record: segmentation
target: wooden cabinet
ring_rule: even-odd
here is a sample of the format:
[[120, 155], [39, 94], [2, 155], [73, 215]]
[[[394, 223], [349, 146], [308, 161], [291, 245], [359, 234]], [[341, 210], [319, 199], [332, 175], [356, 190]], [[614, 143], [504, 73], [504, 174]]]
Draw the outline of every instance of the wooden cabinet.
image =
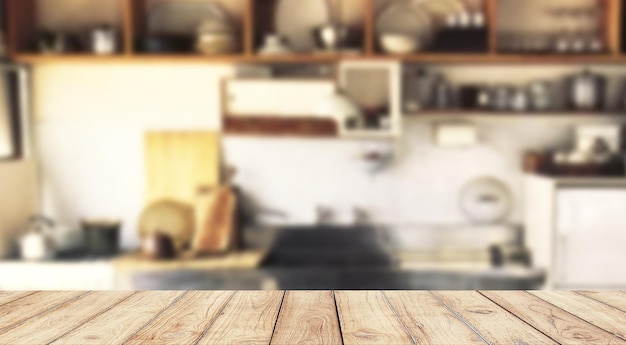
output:
[[[11, 56], [17, 60], [30, 63], [68, 61], [110, 62], [155, 61], [172, 63], [189, 62], [225, 63], [250, 62], [307, 63], [312, 62], [331, 62], [341, 59], [388, 59], [432, 63], [615, 63], [626, 62], [626, 58], [622, 53], [624, 37], [622, 0], [598, 0], [599, 8], [602, 12], [604, 34], [607, 48], [603, 53], [594, 55], [516, 54], [502, 54], [497, 39], [502, 10], [507, 0], [479, 0], [484, 9], [487, 32], [487, 50], [479, 53], [437, 53], [426, 51], [404, 55], [386, 55], [381, 52], [376, 33], [376, 18], [380, 11], [388, 2], [397, 0], [340, 0], [340, 22], [352, 29], [358, 42], [355, 53], [318, 54], [297, 52], [292, 54], [264, 56], [256, 54], [267, 34], [276, 31], [274, 21], [278, 0], [217, 0], [228, 13], [238, 27], [240, 48], [236, 53], [227, 55], [169, 54], [144, 54], [137, 46], [137, 42], [146, 35], [147, 16], [155, 4], [163, 0], [6, 0], [8, 7], [8, 40]], [[84, 34], [87, 29], [103, 23], [109, 24], [119, 33], [120, 45], [117, 54], [102, 56], [78, 52], [60, 55], [40, 55], [35, 48], [36, 37], [41, 30], [48, 29]], [[294, 13], [302, 18], [306, 18], [306, 14]], [[529, 23], [534, 22], [532, 17], [525, 20]]]

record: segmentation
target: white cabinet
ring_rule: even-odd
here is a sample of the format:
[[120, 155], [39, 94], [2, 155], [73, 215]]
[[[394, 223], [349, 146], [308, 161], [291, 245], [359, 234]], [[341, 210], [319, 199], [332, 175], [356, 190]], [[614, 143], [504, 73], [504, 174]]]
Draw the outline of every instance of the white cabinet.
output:
[[95, 261], [91, 262], [44, 262], [40, 263], [32, 262], [4, 262], [0, 263], [0, 290], [110, 290], [114, 289], [114, 273], [113, 264], [108, 261]]
[[586, 288], [626, 288], [626, 271], [622, 266], [626, 261], [626, 251], [623, 246], [626, 241], [626, 179], [555, 179], [533, 176], [528, 176], [526, 180], [526, 215], [527, 243], [533, 252], [535, 263], [549, 271], [547, 288], [571, 289]]
[[234, 79], [226, 81], [226, 110], [227, 116], [262, 117], [311, 117], [316, 115], [320, 102], [334, 94], [337, 90], [334, 80], [290, 80]]

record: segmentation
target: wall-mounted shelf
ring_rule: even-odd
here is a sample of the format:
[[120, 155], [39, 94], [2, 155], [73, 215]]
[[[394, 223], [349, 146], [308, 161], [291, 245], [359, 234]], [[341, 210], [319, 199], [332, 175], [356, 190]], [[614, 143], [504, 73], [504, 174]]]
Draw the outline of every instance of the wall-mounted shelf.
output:
[[[477, 64], [534, 64], [573, 63], [617, 64], [626, 63], [626, 56], [623, 52], [625, 37], [622, 25], [624, 17], [621, 0], [599, 0], [604, 14], [603, 34], [606, 42], [606, 49], [602, 54], [586, 55], [501, 53], [497, 41], [498, 19], [503, 0], [484, 0], [488, 38], [488, 50], [478, 53], [445, 53], [421, 52], [405, 55], [387, 55], [380, 51], [376, 35], [376, 14], [388, 0], [341, 0], [355, 8], [351, 26], [358, 35], [360, 54], [330, 54], [302, 53], [272, 56], [265, 56], [256, 54], [266, 33], [272, 32], [271, 12], [278, 0], [220, 0], [238, 26], [240, 34], [240, 50], [235, 54], [228, 55], [162, 54], [147, 54], [137, 49], [137, 40], [146, 35], [146, 17], [153, 0], [54, 0], [54, 6], [49, 6], [50, 0], [7, 0], [8, 10], [8, 45], [11, 56], [17, 61], [31, 64], [72, 62], [91, 63], [129, 63], [134, 62], [195, 63], [322, 63], [356, 59], [381, 60], [394, 60], [418, 63]], [[51, 56], [38, 54], [34, 46], [38, 32], [42, 29], [76, 30], [83, 36], [85, 28], [98, 25], [103, 22], [109, 23], [119, 32], [120, 46], [117, 55], [101, 56], [84, 53]], [[77, 21], [68, 25], [63, 21]]]

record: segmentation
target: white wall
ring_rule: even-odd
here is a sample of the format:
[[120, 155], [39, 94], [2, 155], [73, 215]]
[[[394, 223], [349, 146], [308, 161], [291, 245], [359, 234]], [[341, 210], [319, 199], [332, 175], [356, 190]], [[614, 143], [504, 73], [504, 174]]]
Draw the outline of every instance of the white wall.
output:
[[[368, 209], [379, 222], [397, 224], [461, 224], [467, 222], [458, 207], [458, 193], [464, 184], [475, 177], [490, 175], [501, 179], [509, 185], [515, 196], [516, 210], [510, 221], [521, 220], [521, 153], [528, 148], [543, 148], [561, 145], [571, 139], [572, 124], [583, 120], [544, 118], [538, 116], [513, 119], [482, 118], [474, 120], [480, 127], [481, 145], [467, 149], [443, 149], [432, 145], [432, 120], [408, 119], [404, 137], [399, 144], [401, 155], [388, 170], [373, 176], [363, 172], [355, 157], [363, 143], [349, 140], [281, 139], [230, 137], [225, 140], [226, 161], [239, 169], [236, 181], [263, 206], [288, 212], [291, 224], [313, 221], [315, 205], [334, 207], [341, 221], [347, 221], [354, 206]], [[181, 66], [143, 65], [43, 65], [34, 69], [35, 113], [37, 117], [39, 145], [42, 149], [47, 211], [63, 222], [76, 225], [81, 217], [121, 217], [124, 221], [123, 245], [128, 247], [136, 246], [136, 221], [143, 205], [144, 186], [142, 153], [143, 131], [150, 129], [219, 128], [219, 77], [232, 74], [231, 68], [199, 65]], [[530, 73], [513, 69], [495, 70], [489, 75], [475, 67], [464, 72], [452, 69], [451, 77], [459, 79], [473, 73], [481, 80], [510, 80], [511, 75], [549, 77], [543, 69], [535, 69]]]
[[136, 222], [143, 205], [144, 192], [143, 133], [147, 130], [174, 129], [219, 129], [219, 97], [218, 90], [220, 77], [231, 74], [230, 68], [194, 65], [172, 68], [162, 65], [101, 65], [91, 66], [69, 65], [36, 66], [33, 74], [34, 112], [37, 118], [37, 133], [43, 164], [46, 211], [62, 222], [76, 227], [81, 219], [87, 217], [121, 218], [124, 222], [122, 241], [124, 246], [131, 247], [137, 243]]

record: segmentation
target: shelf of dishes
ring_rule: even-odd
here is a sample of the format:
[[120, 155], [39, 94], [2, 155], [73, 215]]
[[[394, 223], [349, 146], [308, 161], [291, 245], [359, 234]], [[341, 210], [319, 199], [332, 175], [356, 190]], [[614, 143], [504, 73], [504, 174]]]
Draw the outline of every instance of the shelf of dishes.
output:
[[553, 115], [600, 114], [613, 115], [626, 113], [626, 75], [607, 74], [606, 70], [599, 71], [589, 68], [574, 72], [566, 72], [562, 75], [547, 76], [540, 79], [524, 78], [516, 80], [490, 82], [484, 80], [480, 82], [449, 80], [444, 71], [434, 71], [422, 66], [415, 69], [405, 69], [403, 84], [403, 110], [405, 114], [429, 114], [474, 113], [487, 114], [492, 113], [500, 115], [510, 113]]
[[123, 61], [128, 58], [159, 57], [171, 59], [178, 56], [226, 61], [248, 60], [292, 62], [325, 61], [354, 58], [394, 58], [421, 61], [464, 62], [467, 58], [471, 61], [525, 61], [538, 54], [543, 58], [556, 60], [574, 55], [584, 60], [614, 61], [619, 49], [621, 12], [619, 0], [574, 0], [567, 2], [552, 0], [385, 0], [104, 0], [55, 0], [54, 5], [48, 0], [6, 0], [9, 6], [9, 49], [17, 59], [38, 62], [106, 56], [119, 58], [99, 61]]

